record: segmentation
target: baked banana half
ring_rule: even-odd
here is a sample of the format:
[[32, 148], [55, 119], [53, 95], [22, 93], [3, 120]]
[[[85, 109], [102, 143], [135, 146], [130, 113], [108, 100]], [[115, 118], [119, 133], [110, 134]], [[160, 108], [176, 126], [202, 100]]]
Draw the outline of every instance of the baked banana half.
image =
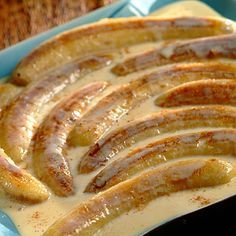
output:
[[149, 167], [153, 167], [169, 160], [191, 155], [191, 156], [198, 155], [236, 155], [236, 129], [221, 129], [223, 130], [203, 131], [176, 135], [161, 139], [155, 142], [151, 143], [144, 147], [138, 148], [134, 150], [127, 155], [114, 161], [106, 167], [90, 182], [85, 191], [88, 192], [97, 192], [108, 188], [119, 183], [144, 170]]
[[[180, 108], [171, 110], [166, 110], [155, 113], [136, 120], [128, 124], [109, 133], [89, 148], [89, 150], [82, 158], [79, 165], [79, 173], [87, 173], [97, 169], [103, 165], [109, 160], [116, 156], [119, 152], [126, 148], [129, 148], [136, 143], [151, 137], [161, 135], [161, 134], [174, 132], [179, 130], [206, 127], [221, 127], [236, 128], [235, 119], [236, 121], [236, 110], [234, 107], [215, 105], [208, 106]], [[100, 174], [96, 177], [98, 180], [101, 176]], [[107, 169], [105, 169], [102, 173]]]
[[86, 86], [77, 91], [61, 102], [51, 111], [42, 124], [36, 134], [35, 139], [33, 153], [33, 164], [35, 172], [39, 179], [43, 181], [59, 196], [68, 196], [74, 193], [73, 179], [70, 171], [69, 164], [64, 156], [64, 152], [67, 137], [75, 122], [77, 120], [86, 112], [92, 100], [108, 86], [108, 82], [96, 82]]
[[82, 203], [65, 216], [54, 223], [43, 235], [46, 236], [56, 235], [60, 236], [73, 235], [93, 235], [106, 224], [121, 215], [128, 212], [133, 209], [137, 209], [141, 206], [143, 206], [158, 197], [180, 191], [190, 189], [220, 185], [228, 183], [235, 175], [235, 167], [228, 162], [216, 159], [197, 160], [192, 160], [180, 161], [171, 165], [171, 166], [157, 168], [142, 174], [130, 180], [128, 180], [101, 193], [86, 202]]
[[229, 34], [231, 35], [226, 35], [211, 37], [188, 40], [184, 41], [180, 41], [175, 43], [169, 43], [165, 46], [150, 50], [127, 59], [112, 68], [112, 72], [118, 75], [126, 75], [130, 73], [150, 67], [155, 66], [160, 66], [172, 63], [194, 61], [202, 60], [207, 59], [207, 60], [220, 58], [235, 59], [236, 57], [236, 34]]
[[49, 192], [42, 183], [25, 170], [18, 167], [14, 163], [5, 153], [1, 148], [0, 151], [0, 187], [2, 191], [14, 199], [20, 201], [27, 203], [38, 203], [47, 200], [49, 197]]
[[57, 93], [64, 88], [70, 83], [70, 79], [66, 77], [62, 76], [57, 78], [53, 77], [50, 77], [45, 80], [38, 81], [21, 92], [17, 97], [10, 105], [7, 109], [2, 120], [1, 127], [0, 145], [4, 148], [5, 152], [17, 163], [21, 162], [24, 158], [27, 152], [32, 138], [35, 130], [38, 126], [37, 121], [38, 113], [45, 103], [46, 104]]
[[3, 110], [5, 109], [7, 105], [9, 105], [12, 100], [16, 97], [19, 92], [20, 94], [21, 88], [9, 83], [3, 83], [5, 84], [0, 84], [0, 118], [1, 118]]
[[64, 68], [60, 68], [59, 72], [54, 71], [49, 75], [42, 79], [31, 84], [25, 88], [6, 110], [2, 125], [2, 131], [0, 139], [0, 143], [8, 155], [16, 162], [21, 162], [24, 158], [27, 152], [33, 136], [39, 125], [37, 119], [39, 111], [59, 93], [69, 85], [73, 83], [83, 75], [106, 65], [110, 58], [108, 55], [100, 55], [99, 57], [91, 56], [82, 61], [78, 61], [72, 65], [67, 66]]
[[161, 107], [173, 107], [187, 105], [197, 105], [212, 104], [231, 105], [236, 106], [236, 80], [205, 80], [203, 81], [197, 81], [186, 83], [171, 89], [158, 96], [156, 100], [155, 99], [155, 104]]
[[141, 103], [152, 96], [159, 95], [160, 93], [183, 83], [198, 80], [215, 79], [219, 79], [219, 80], [227, 78], [234, 79], [236, 78], [236, 64], [232, 63], [216, 62], [212, 62], [208, 63], [194, 63], [178, 64], [164, 67], [155, 72], [148, 74], [114, 90], [94, 106], [76, 125], [69, 137], [69, 143], [75, 146], [80, 144], [81, 146], [94, 144], [98, 140], [117, 122], [127, 113]]
[[[201, 202], [193, 201], [195, 196], [206, 197], [209, 202], [224, 198], [235, 193], [236, 164], [233, 158], [236, 154], [236, 110], [235, 106], [236, 64], [236, 23], [222, 18], [184, 17], [170, 18], [142, 17], [140, 18], [109, 19], [80, 27], [61, 34], [45, 42], [37, 47], [17, 65], [8, 84], [0, 85], [0, 186], [3, 198], [0, 206], [19, 228], [22, 235], [34, 234], [55, 235], [110, 235], [111, 227], [113, 234], [137, 234], [153, 223], [158, 223], [177, 214], [188, 212], [199, 207]], [[140, 213], [136, 212], [152, 201], [156, 208], [151, 205]], [[182, 202], [172, 211], [172, 204], [176, 205], [176, 199]], [[160, 209], [160, 215], [150, 208]], [[206, 190], [195, 188], [210, 187]], [[109, 223], [108, 227], [102, 227]]]
[[56, 70], [65, 64], [69, 64], [75, 60], [83, 59], [87, 56], [114, 50], [144, 42], [148, 42], [169, 39], [184, 39], [233, 33], [235, 30], [235, 24], [229, 21], [207, 18], [185, 17], [180, 18], [160, 19], [153, 17], [147, 17], [147, 18], [113, 19], [105, 20], [97, 23], [77, 28], [57, 36], [52, 39], [45, 42], [22, 60], [13, 73], [12, 82], [23, 85], [30, 83], [32, 81], [41, 79], [43, 75], [50, 73], [50, 71]]
[[112, 124], [123, 117], [128, 111], [135, 107], [135, 106], [139, 101], [135, 96], [134, 90], [132, 90], [132, 86], [130, 84], [124, 85], [119, 87], [103, 98], [80, 120], [77, 123], [75, 127], [72, 131], [69, 137], [69, 143], [73, 145], [77, 145], [86, 146], [91, 144], [97, 140], [105, 131], [111, 128]]

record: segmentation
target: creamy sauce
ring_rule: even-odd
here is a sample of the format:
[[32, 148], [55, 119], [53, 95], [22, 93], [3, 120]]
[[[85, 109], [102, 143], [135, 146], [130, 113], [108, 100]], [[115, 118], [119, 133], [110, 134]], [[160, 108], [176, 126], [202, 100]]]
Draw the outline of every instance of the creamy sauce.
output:
[[[155, 225], [174, 217], [194, 210], [207, 204], [211, 203], [228, 196], [235, 194], [236, 190], [236, 179], [233, 179], [231, 182], [225, 185], [212, 188], [208, 188], [191, 191], [185, 191], [172, 194], [168, 196], [161, 197], [153, 201], [141, 210], [132, 211], [114, 220], [99, 231], [96, 235], [136, 235]], [[10, 201], [7, 197], [3, 197], [0, 203], [1, 209], [11, 216], [22, 235], [27, 236], [41, 235], [53, 222], [80, 203], [92, 197], [94, 194], [86, 194], [82, 192], [93, 176], [94, 176], [101, 170], [85, 175], [78, 175], [77, 171], [77, 167], [80, 157], [89, 149], [86, 147], [79, 147], [68, 151], [68, 156], [77, 192], [74, 196], [66, 198], [61, 198], [51, 194], [50, 199], [40, 204], [32, 205], [23, 205], [19, 203]], [[56, 97], [53, 102], [49, 103], [44, 109], [42, 113], [46, 114], [55, 104], [63, 99], [68, 94], [86, 84], [93, 81], [106, 80], [115, 85], [123, 84], [141, 76], [141, 75], [154, 70], [153, 68], [132, 74], [124, 77], [117, 77], [109, 71], [112, 65], [107, 67], [86, 76], [75, 84], [67, 88], [60, 97]], [[219, 15], [202, 3], [191, 1], [186, 2], [176, 3], [159, 10], [152, 14], [158, 17], [187, 15], [208, 16], [212, 16], [219, 17]], [[125, 116], [119, 124], [119, 126], [149, 113], [158, 111], [158, 107], [154, 106], [153, 99], [149, 99]], [[125, 50], [120, 52], [120, 56], [115, 63], [119, 62], [124, 56], [137, 54], [136, 53], [157, 47], [158, 43], [147, 43], [129, 48], [129, 54]], [[130, 149], [125, 150], [115, 157], [112, 161], [127, 153], [139, 145], [143, 146], [151, 141], [167, 136], [168, 134], [156, 136], [136, 144]], [[220, 158], [236, 163], [236, 159], [228, 156]], [[37, 119], [42, 120], [41, 116]], [[185, 131], [177, 131], [181, 133]], [[142, 113], [145, 109], [145, 114]]]

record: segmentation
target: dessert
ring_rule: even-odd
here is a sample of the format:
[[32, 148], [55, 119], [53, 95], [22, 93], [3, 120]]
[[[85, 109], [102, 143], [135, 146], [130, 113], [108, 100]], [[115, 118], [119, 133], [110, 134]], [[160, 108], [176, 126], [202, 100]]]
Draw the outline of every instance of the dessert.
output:
[[89, 150], [81, 159], [79, 166], [79, 173], [87, 173], [95, 170], [117, 155], [126, 148], [129, 148], [136, 143], [151, 137], [157, 136], [165, 133], [169, 133], [184, 129], [188, 129], [202, 127], [227, 127], [236, 128], [235, 122], [236, 116], [236, 110], [234, 107], [230, 107], [215, 105], [210, 106], [204, 106], [166, 110], [158, 112], [134, 121], [109, 133], [89, 148]]
[[[191, 17], [160, 19], [149, 17], [151, 18], [137, 18], [108, 20], [75, 29], [54, 38], [46, 42], [38, 48], [36, 49], [19, 64], [13, 74], [12, 81], [18, 84], [27, 84], [34, 80], [37, 80], [49, 73], [54, 69], [61, 66], [90, 55], [95, 55], [107, 51], [111, 51], [125, 47], [145, 42], [157, 41], [161, 39], [179, 39], [194, 38], [213, 35], [228, 34], [234, 32], [234, 25], [229, 22], [223, 21], [216, 19], [211, 19]], [[34, 63], [34, 67], [30, 66]]]
[[[201, 82], [207, 86], [210, 83], [214, 83], [207, 79], [235, 79], [235, 65], [219, 62], [214, 62], [210, 63], [206, 62], [204, 63], [193, 63], [177, 64], [161, 68], [154, 72], [132, 81], [127, 84], [117, 88], [97, 103], [77, 124], [71, 133], [68, 141], [73, 145], [78, 145], [85, 146], [93, 144], [103, 136], [105, 132], [111, 129], [115, 122], [119, 121], [121, 119], [128, 113], [143, 102], [149, 98], [159, 94], [169, 88], [175, 89], [175, 86], [183, 84], [185, 89], [185, 83], [193, 81], [193, 84], [200, 88], [201, 81], [195, 82], [199, 80], [206, 80], [206, 82]], [[219, 88], [223, 82], [219, 81], [214, 82], [219, 84]], [[204, 96], [201, 98], [207, 102], [208, 101]], [[233, 96], [233, 91], [228, 91]], [[233, 80], [230, 82], [234, 84]], [[225, 89], [222, 86], [221, 89]]]
[[73, 124], [85, 113], [94, 97], [104, 90], [109, 85], [105, 82], [99, 82], [90, 84], [85, 87], [78, 90], [73, 94], [67, 98], [66, 98], [53, 109], [37, 131], [35, 138], [35, 144], [33, 150], [33, 165], [37, 177], [47, 183], [54, 191], [57, 195], [66, 196], [73, 194], [74, 190], [73, 184], [73, 180], [68, 163], [63, 154], [64, 152], [67, 136], [73, 127]]
[[223, 184], [229, 182], [235, 175], [235, 168], [229, 163], [214, 159], [208, 160], [200, 160], [182, 161], [168, 167], [152, 170], [112, 188], [98, 195], [86, 202], [80, 205], [66, 216], [50, 227], [43, 235], [91, 235], [97, 232], [100, 228], [111, 220], [128, 211], [133, 208], [137, 208], [160, 196], [167, 195], [171, 193], [187, 189], [192, 189], [202, 187], [213, 186]]
[[209, 60], [215, 58], [230, 58], [235, 59], [236, 55], [236, 38], [235, 34], [230, 34], [228, 35], [202, 38], [189, 40], [173, 43], [174, 42], [168, 43], [162, 47], [148, 51], [130, 58], [112, 68], [113, 72], [118, 75], [124, 75], [153, 66], [160, 66], [168, 64], [186, 61], [193, 61], [207, 59]]
[[0, 139], [0, 144], [4, 149], [9, 156], [16, 162], [20, 162], [24, 159], [26, 155], [32, 139], [35, 132], [40, 123], [38, 119], [38, 114], [46, 104], [48, 104], [59, 93], [69, 85], [76, 81], [80, 75], [80, 71], [86, 72], [91, 70], [91, 68], [97, 68], [97, 63], [92, 63], [87, 60], [80, 62], [79, 66], [82, 67], [77, 74], [71, 72], [71, 70], [66, 71], [66, 72], [62, 70], [62, 74], [60, 74], [61, 70], [60, 69], [57, 75], [53, 74], [46, 77], [27, 86], [16, 98], [10, 105], [1, 123], [5, 123], [2, 127], [2, 131]]
[[47, 200], [49, 197], [49, 193], [42, 183], [34, 177], [31, 174], [15, 165], [13, 161], [6, 155], [2, 149], [0, 149], [0, 184], [1, 188], [7, 195], [16, 200], [29, 203], [38, 203]]
[[194, 133], [190, 133], [167, 137], [155, 142], [148, 144], [147, 146], [138, 148], [134, 150], [126, 156], [120, 158], [113, 162], [100, 172], [91, 182], [87, 187], [85, 191], [92, 192], [96, 192], [110, 187], [131, 177], [141, 171], [172, 159], [176, 159], [181, 157], [198, 155], [202, 156], [207, 155], [235, 155], [236, 135], [236, 130], [214, 130], [212, 131], [203, 131]]
[[160, 95], [155, 101], [155, 104], [162, 107], [169, 107], [189, 105], [195, 105], [214, 104], [231, 105], [235, 106], [236, 102], [236, 81], [232, 80], [205, 80], [203, 81], [199, 81], [189, 82], [169, 90]]
[[[1, 129], [0, 142], [0, 163], [1, 209], [9, 215], [18, 227], [21, 234], [25, 236], [44, 235], [121, 235], [128, 236], [140, 233], [176, 215], [181, 215], [196, 210], [204, 204], [209, 204], [235, 194], [236, 188], [235, 168], [236, 134], [235, 120], [236, 116], [235, 99], [236, 68], [235, 57], [235, 23], [217, 16], [212, 18], [191, 16], [160, 18], [154, 16], [139, 18], [110, 19], [77, 28], [59, 35], [40, 45], [21, 61], [8, 81], [0, 86], [0, 125]], [[201, 206], [194, 199], [207, 199]]]

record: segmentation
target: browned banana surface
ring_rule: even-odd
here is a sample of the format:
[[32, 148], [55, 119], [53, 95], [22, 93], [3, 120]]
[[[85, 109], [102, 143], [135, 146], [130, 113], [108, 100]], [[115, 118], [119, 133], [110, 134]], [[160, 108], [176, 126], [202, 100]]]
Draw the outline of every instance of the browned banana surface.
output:
[[132, 86], [128, 85], [124, 85], [120, 87], [113, 91], [101, 100], [87, 113], [85, 115], [76, 125], [75, 129], [71, 133], [69, 138], [69, 142], [74, 145], [78, 144], [84, 146], [89, 145], [97, 140], [106, 130], [110, 129], [113, 123], [119, 120], [123, 116], [138, 103], [138, 99], [136, 99], [134, 92], [132, 90]]
[[45, 80], [38, 81], [35, 85], [31, 86], [22, 92], [9, 107], [3, 119], [1, 127], [2, 132], [0, 138], [0, 143], [8, 155], [16, 162], [20, 162], [24, 157], [27, 151], [29, 146], [35, 130], [37, 126], [36, 120], [39, 112], [43, 105], [47, 103], [52, 97], [70, 83], [70, 79], [63, 76], [56, 78], [51, 77]]
[[[34, 133], [39, 124], [37, 122], [37, 118], [43, 106], [51, 100], [57, 94], [62, 91], [65, 87], [74, 82], [82, 75], [87, 72], [94, 70], [107, 63], [109, 56], [103, 56], [97, 57], [93, 56], [88, 58], [84, 61], [80, 61], [72, 67], [61, 68], [61, 75], [51, 75], [30, 85], [24, 90], [22, 92], [9, 107], [3, 120], [3, 123], [1, 131], [0, 143], [8, 155], [12, 157], [15, 162], [20, 162], [24, 157], [27, 151]], [[70, 71], [74, 71], [72, 75]]]
[[211, 78], [222, 79], [226, 78], [235, 79], [236, 77], [236, 64], [223, 63], [217, 62], [212, 62], [208, 63], [195, 63], [179, 64], [168, 66], [161, 68], [156, 72], [151, 73], [133, 81], [126, 85], [120, 87], [112, 92], [103, 99], [82, 118], [77, 124], [75, 128], [70, 135], [70, 143], [74, 145], [89, 145], [93, 144], [107, 131], [126, 114], [137, 105], [151, 96], [157, 95], [169, 88], [191, 81], [207, 79]]
[[162, 107], [172, 107], [186, 105], [214, 104], [231, 105], [236, 105], [236, 80], [205, 80], [203, 81], [196, 81], [187, 83], [171, 89], [167, 91], [162, 94], [155, 100], [155, 104]]
[[[89, 150], [82, 158], [80, 162], [79, 169], [79, 173], [87, 173], [95, 170], [106, 163], [110, 159], [117, 155], [122, 150], [133, 145], [133, 144], [150, 137], [159, 135], [168, 132], [174, 132], [178, 130], [191, 128], [204, 127], [229, 127], [236, 128], [236, 109], [232, 107], [221, 106], [217, 105], [210, 106], [202, 106], [191, 108], [181, 108], [173, 110], [166, 110], [156, 113], [150, 115], [134, 121], [134, 122], [129, 123], [123, 127], [117, 129], [107, 135], [92, 146], [91, 146]], [[103, 174], [100, 174], [95, 178], [99, 180]], [[106, 172], [105, 168], [102, 173]]]
[[172, 42], [161, 48], [153, 49], [127, 59], [112, 68], [113, 72], [118, 75], [124, 75], [153, 66], [160, 66], [168, 64], [186, 61], [193, 61], [205, 59], [225, 58], [236, 59], [236, 34], [227, 35], [194, 39], [186, 41], [182, 41], [174, 43]]
[[178, 158], [185, 156], [202, 155], [236, 155], [236, 129], [221, 129], [223, 130], [205, 131], [177, 135], [162, 139], [152, 143], [144, 147], [136, 149], [127, 155], [113, 162], [105, 168], [90, 182], [85, 191], [90, 192], [97, 192], [108, 188], [127, 179], [133, 175], [145, 169], [146, 168], [153, 167], [168, 160]]
[[79, 90], [64, 100], [55, 107], [45, 119], [45, 120], [39, 129], [36, 134], [33, 157], [33, 164], [36, 175], [50, 186], [57, 195], [66, 196], [73, 194], [74, 190], [72, 177], [67, 160], [64, 156], [63, 151], [66, 142], [67, 136], [76, 120], [79, 119], [86, 110], [93, 99], [96, 96], [107, 87], [108, 83], [106, 82], [99, 82], [90, 84]]
[[126, 47], [144, 42], [156, 41], [162, 39], [181, 39], [201, 37], [214, 35], [227, 34], [234, 32], [234, 23], [227, 21], [215, 19], [188, 17], [164, 19], [158, 19], [154, 17], [144, 17], [146, 18], [111, 19], [88, 25], [77, 28], [57, 36], [52, 39], [47, 41], [37, 48], [20, 62], [13, 74], [12, 79], [12, 83], [23, 84], [27, 84], [34, 80], [40, 79], [42, 75], [46, 74], [52, 70], [56, 70], [65, 64], [67, 64], [74, 60], [83, 59], [85, 56], [92, 55], [102, 52]]
[[26, 171], [16, 166], [12, 160], [6, 155], [2, 149], [0, 149], [0, 188], [7, 194], [16, 200], [23, 201], [29, 203], [36, 203], [44, 201], [49, 198], [49, 193], [43, 184]]
[[[77, 79], [88, 73], [101, 68], [105, 66], [110, 64], [113, 59], [113, 57], [112, 53], [97, 53], [99, 54], [94, 54], [86, 56], [85, 54], [82, 58], [77, 58], [67, 63], [62, 65], [58, 68], [52, 68], [48, 71], [43, 71], [39, 74], [33, 76], [37, 76], [37, 80], [42, 79], [44, 79], [48, 77], [58, 77], [63, 76], [70, 77], [72, 81]], [[18, 76], [13, 79], [13, 83], [23, 86], [27, 85], [29, 82], [22, 79]]]
[[4, 108], [5, 107], [6, 107], [21, 90], [21, 88], [9, 83], [4, 83], [6, 84], [0, 84], [0, 117], [1, 119], [1, 114]]
[[169, 166], [155, 169], [147, 172], [139, 176], [115, 186], [108, 190], [79, 205], [68, 214], [54, 223], [43, 235], [46, 236], [56, 235], [60, 236], [73, 235], [93, 235], [105, 225], [117, 217], [132, 210], [149, 203], [152, 200], [161, 196], [184, 190], [221, 185], [229, 182], [235, 175], [235, 167], [228, 162], [215, 159], [202, 160], [198, 160], [194, 160], [180, 161]]

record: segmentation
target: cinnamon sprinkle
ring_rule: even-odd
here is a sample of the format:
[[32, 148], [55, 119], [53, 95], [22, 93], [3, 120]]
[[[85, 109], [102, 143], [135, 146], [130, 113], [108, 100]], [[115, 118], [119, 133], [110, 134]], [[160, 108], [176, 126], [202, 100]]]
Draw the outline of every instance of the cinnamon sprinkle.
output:
[[196, 202], [200, 204], [202, 206], [207, 205], [211, 203], [211, 200], [200, 195], [196, 195], [198, 196], [195, 196], [192, 198], [191, 199], [192, 202]]

